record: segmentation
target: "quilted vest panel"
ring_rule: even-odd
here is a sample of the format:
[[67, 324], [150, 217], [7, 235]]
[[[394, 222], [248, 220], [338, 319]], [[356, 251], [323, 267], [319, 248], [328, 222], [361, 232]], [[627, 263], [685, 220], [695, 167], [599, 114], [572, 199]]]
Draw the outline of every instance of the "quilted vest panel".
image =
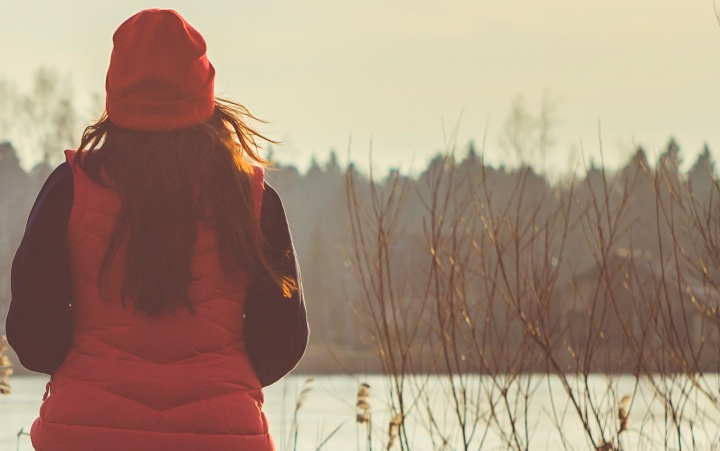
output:
[[[189, 289], [190, 299], [197, 310], [194, 316], [186, 308], [171, 314], [149, 317], [129, 306], [124, 309], [119, 299], [100, 300], [98, 273], [120, 206], [116, 192], [93, 183], [74, 163], [75, 151], [66, 151], [66, 158], [73, 169], [75, 190], [68, 230], [68, 237], [75, 293], [73, 306], [74, 326], [73, 344], [69, 355], [53, 377], [50, 391], [31, 430], [33, 444], [37, 450], [175, 450], [274, 450], [263, 409], [263, 394], [244, 347], [243, 316], [247, 278], [236, 284], [226, 278], [221, 268], [216, 235], [211, 225], [199, 222], [192, 271], [195, 278]], [[119, 293], [122, 281], [123, 246], [117, 252], [108, 279], [108, 293]], [[255, 168], [254, 185], [256, 212], [259, 218], [263, 183], [263, 169]]]

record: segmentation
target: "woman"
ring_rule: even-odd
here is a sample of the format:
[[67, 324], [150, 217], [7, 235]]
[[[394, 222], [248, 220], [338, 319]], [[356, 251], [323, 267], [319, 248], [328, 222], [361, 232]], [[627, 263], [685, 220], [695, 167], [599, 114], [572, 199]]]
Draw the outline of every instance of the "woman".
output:
[[7, 338], [27, 368], [52, 375], [40, 412], [30, 434], [37, 450], [273, 450], [274, 446], [262, 408], [262, 387], [276, 381], [295, 366], [306, 348], [308, 331], [299, 273], [282, 205], [275, 191], [263, 181], [263, 160], [257, 152], [256, 139], [263, 138], [244, 122], [252, 116], [239, 105], [214, 99], [214, 68], [208, 61], [203, 37], [175, 11], [152, 9], [135, 14], [117, 29], [106, 84], [106, 115], [86, 130], [78, 151], [66, 151], [67, 162], [59, 166], [45, 183], [32, 210], [12, 268], [12, 300], [7, 320]]

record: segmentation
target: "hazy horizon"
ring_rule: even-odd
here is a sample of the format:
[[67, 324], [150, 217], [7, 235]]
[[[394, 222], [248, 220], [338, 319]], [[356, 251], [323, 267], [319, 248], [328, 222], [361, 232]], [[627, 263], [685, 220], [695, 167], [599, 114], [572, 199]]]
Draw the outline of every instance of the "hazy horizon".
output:
[[602, 140], [605, 160], [611, 166], [625, 163], [636, 146], [643, 145], [650, 157], [659, 154], [672, 136], [682, 146], [687, 163], [707, 141], [716, 159], [720, 154], [720, 115], [717, 77], [720, 72], [720, 28], [710, 0], [678, 2], [641, 0], [628, 4], [619, 0], [601, 3], [552, 0], [541, 4], [527, 0], [473, 2], [465, 0], [439, 1], [423, 0], [407, 4], [370, 1], [359, 4], [313, 0], [301, 4], [279, 0], [260, 3], [219, 1], [198, 3], [186, 1], [148, 3], [135, 0], [109, 4], [78, 0], [70, 2], [5, 3], [0, 9], [0, 60], [0, 79], [16, 85], [22, 92], [30, 89], [33, 75], [39, 67], [50, 67], [72, 82], [83, 124], [93, 119], [88, 107], [92, 94], [102, 94], [113, 32], [121, 22], [142, 8], [154, 6], [175, 8], [207, 38], [210, 59], [218, 70], [217, 93], [243, 102], [253, 113], [269, 122], [264, 131], [284, 143], [274, 152], [278, 160], [305, 168], [314, 154], [323, 162], [333, 148], [344, 162], [350, 139], [352, 160], [364, 164], [372, 145], [374, 162], [382, 168], [417, 169], [444, 147], [443, 122], [447, 134], [459, 124], [456, 142], [462, 148], [472, 138], [481, 148], [487, 123], [487, 160], [494, 164], [513, 164], [498, 142], [503, 124], [515, 99], [523, 95], [527, 109], [536, 113], [546, 92], [556, 102], [555, 143], [548, 155], [548, 166], [558, 168], [579, 157], [599, 161], [599, 147]]

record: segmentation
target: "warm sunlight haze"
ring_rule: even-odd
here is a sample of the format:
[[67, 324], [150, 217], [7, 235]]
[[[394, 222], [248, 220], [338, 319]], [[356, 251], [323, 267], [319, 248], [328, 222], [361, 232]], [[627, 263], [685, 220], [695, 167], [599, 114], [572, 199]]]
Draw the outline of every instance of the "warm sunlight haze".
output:
[[[284, 144], [276, 152], [277, 159], [305, 168], [314, 154], [322, 162], [334, 148], [344, 162], [351, 139], [351, 158], [366, 167], [370, 146], [375, 165], [418, 171], [434, 153], [446, 147], [445, 141], [454, 141], [461, 150], [472, 139], [481, 144], [487, 126], [486, 159], [497, 164], [515, 164], [501, 146], [503, 127], [513, 105], [521, 96], [526, 110], [536, 115], [546, 95], [552, 105], [552, 144], [544, 166], [563, 169], [583, 158], [598, 160], [601, 134], [606, 164], [617, 166], [627, 161], [636, 145], [643, 145], [651, 155], [658, 154], [672, 136], [681, 144], [688, 164], [706, 141], [714, 153], [720, 145], [720, 121], [718, 81], [720, 70], [720, 31], [711, 0], [656, 0], [589, 2], [509, 0], [392, 1], [230, 1], [92, 2], [84, 0], [45, 2], [4, 2], [0, 8], [0, 79], [20, 90], [30, 90], [35, 72], [43, 66], [54, 70], [71, 85], [79, 106], [78, 129], [96, 115], [92, 97], [103, 94], [104, 73], [111, 49], [111, 30], [138, 9], [150, 6], [175, 8], [206, 35], [212, 62], [218, 70], [217, 93], [242, 101], [257, 115], [270, 123], [264, 130]], [[41, 156], [38, 151], [19, 145], [26, 167]]]
[[39, 1], [0, 0], [0, 450], [115, 451], [210, 450], [299, 451], [557, 450], [600, 451], [720, 450], [720, 0], [369, 0]]

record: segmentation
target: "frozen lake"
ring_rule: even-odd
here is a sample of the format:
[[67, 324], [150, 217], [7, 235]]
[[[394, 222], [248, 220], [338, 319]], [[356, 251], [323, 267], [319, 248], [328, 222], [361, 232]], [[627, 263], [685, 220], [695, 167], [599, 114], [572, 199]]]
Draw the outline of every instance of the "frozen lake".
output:
[[[356, 423], [356, 398], [359, 384], [365, 382], [371, 386], [369, 402], [372, 407], [373, 449], [385, 449], [391, 417], [388, 401], [389, 386], [383, 376], [316, 376], [308, 383], [309, 376], [293, 375], [266, 389], [265, 411], [279, 451], [293, 449], [291, 429], [294, 409], [298, 394], [306, 386], [312, 387], [305, 397], [297, 418], [298, 427], [297, 450], [316, 450], [326, 437], [338, 427], [337, 431], [321, 448], [327, 450], [367, 450], [365, 427]], [[519, 426], [529, 428], [530, 450], [563, 449], [558, 430], [562, 429], [569, 449], [582, 450], [591, 449], [577, 415], [568, 405], [560, 380], [554, 376], [521, 376], [523, 382], [516, 387], [526, 386], [533, 390], [526, 410], [522, 406], [522, 397], [512, 398], [519, 403]], [[600, 404], [603, 399], [632, 393], [634, 397], [628, 429], [622, 437], [624, 449], [678, 449], [677, 436], [673, 436], [662, 406], [662, 397], [645, 384], [636, 385], [632, 376], [609, 377], [595, 374], [591, 380], [591, 389], [596, 391], [595, 398]], [[410, 403], [407, 420], [408, 440], [414, 450], [431, 450], [439, 448], [431, 442], [443, 433], [450, 443], [447, 449], [460, 449], [461, 439], [452, 407], [448, 402], [448, 379], [437, 376], [419, 376], [407, 381], [406, 391]], [[31, 450], [30, 437], [16, 434], [22, 429], [27, 430], [37, 414], [47, 378], [38, 376], [11, 377], [13, 394], [0, 397], [0, 450]], [[720, 448], [720, 412], [697, 392], [687, 396], [689, 384], [677, 383], [677, 375], [675, 380], [679, 390], [674, 395], [686, 418], [681, 435], [684, 449], [710, 450]], [[473, 437], [473, 449], [509, 449], [504, 443], [502, 430], [508, 430], [507, 417], [498, 413], [498, 421], [479, 422]], [[489, 377], [472, 375], [464, 381], [469, 393], [479, 394], [479, 412], [488, 412], [482, 405], [484, 399], [492, 399], [494, 383]], [[608, 402], [606, 428], [617, 428], [617, 403]], [[706, 380], [718, 387], [718, 375], [706, 376]], [[553, 410], [566, 413], [560, 416], [553, 415]]]

